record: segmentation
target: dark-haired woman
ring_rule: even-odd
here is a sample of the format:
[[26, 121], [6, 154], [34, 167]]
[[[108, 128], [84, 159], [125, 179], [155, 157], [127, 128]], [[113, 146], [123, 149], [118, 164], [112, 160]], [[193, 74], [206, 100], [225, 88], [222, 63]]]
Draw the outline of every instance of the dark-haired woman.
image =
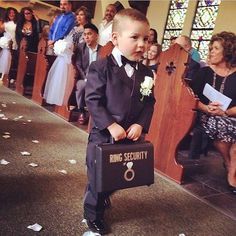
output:
[[162, 51], [162, 46], [160, 44], [156, 43], [154, 44], [152, 44], [147, 52], [147, 57], [144, 61], [143, 59], [143, 64], [147, 66], [148, 68], [152, 70], [154, 77], [154, 82], [156, 82], [156, 78], [158, 66], [158, 63], [159, 57]]
[[156, 30], [152, 28], [151, 27], [149, 31], [148, 44], [150, 45], [158, 43], [158, 34]]
[[75, 45], [75, 46], [79, 44], [84, 42], [83, 35], [84, 29], [84, 25], [91, 22], [91, 15], [87, 8], [85, 6], [81, 6], [76, 12], [76, 26], [73, 28], [72, 33], [73, 41]]
[[27, 42], [27, 51], [36, 52], [38, 47], [39, 37], [40, 30], [39, 23], [37, 18], [34, 14], [32, 9], [28, 7], [23, 7], [25, 8], [22, 8], [20, 13], [16, 28], [16, 40], [19, 46], [22, 39], [25, 38]]
[[3, 78], [4, 74], [8, 74], [10, 69], [12, 57], [11, 53], [10, 48], [13, 50], [17, 50], [17, 45], [15, 36], [16, 26], [17, 15], [18, 13], [16, 9], [11, 7], [10, 7], [8, 8], [7, 8], [4, 20], [4, 22], [1, 26], [1, 27], [0, 31], [4, 32], [3, 37], [0, 38], [0, 46], [2, 49], [0, 53], [0, 68], [1, 78]]
[[148, 54], [147, 56], [149, 50], [151, 46], [151, 45], [156, 44], [158, 44], [158, 35], [156, 30], [152, 28], [150, 28], [148, 38], [148, 43], [147, 48], [144, 54], [143, 55], [143, 59], [144, 61], [147, 60], [148, 56]]
[[[227, 179], [231, 192], [236, 195], [236, 34], [229, 32], [221, 32], [213, 36], [210, 42], [210, 47], [209, 60], [210, 66], [208, 67], [201, 68], [194, 79], [192, 86], [193, 90], [198, 96], [200, 100], [198, 106], [200, 113], [199, 123], [209, 137], [214, 140], [214, 144], [223, 157], [225, 166], [227, 171]], [[203, 90], [206, 84], [210, 85], [221, 93], [228, 97], [232, 100], [227, 109], [223, 109], [222, 106], [221, 101], [209, 101], [203, 94]]]

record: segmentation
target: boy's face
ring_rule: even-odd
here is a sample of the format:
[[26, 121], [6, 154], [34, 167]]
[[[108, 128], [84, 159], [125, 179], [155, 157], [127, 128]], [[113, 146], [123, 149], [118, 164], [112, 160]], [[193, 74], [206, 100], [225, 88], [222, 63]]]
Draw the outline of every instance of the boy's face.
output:
[[84, 38], [85, 42], [87, 45], [87, 46], [91, 47], [96, 46], [98, 38], [98, 35], [94, 30], [87, 28], [85, 29], [84, 30]]
[[114, 32], [112, 33], [112, 37], [114, 45], [118, 47], [118, 49], [122, 52], [125, 57], [132, 61], [139, 61], [143, 55], [147, 48], [148, 43], [149, 27], [146, 23], [138, 21], [134, 21], [127, 18], [123, 18], [119, 24], [123, 27], [118, 30], [120, 32]]

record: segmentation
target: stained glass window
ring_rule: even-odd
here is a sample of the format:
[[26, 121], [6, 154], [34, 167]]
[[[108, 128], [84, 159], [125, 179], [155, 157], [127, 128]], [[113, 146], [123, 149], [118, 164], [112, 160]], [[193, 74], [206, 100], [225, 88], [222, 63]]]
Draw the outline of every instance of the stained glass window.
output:
[[221, 2], [221, 0], [199, 0], [197, 5], [195, 17], [193, 22], [191, 34], [192, 46], [197, 49], [200, 53], [202, 59], [206, 59], [208, 54], [208, 46], [215, 26], [215, 22], [218, 12], [219, 6]]
[[186, 14], [189, 1], [190, 0], [171, 0], [170, 3], [169, 12], [166, 24], [163, 40], [162, 45], [163, 50], [165, 50], [168, 48], [170, 43], [170, 39], [172, 36], [175, 37], [179, 36], [181, 34]]

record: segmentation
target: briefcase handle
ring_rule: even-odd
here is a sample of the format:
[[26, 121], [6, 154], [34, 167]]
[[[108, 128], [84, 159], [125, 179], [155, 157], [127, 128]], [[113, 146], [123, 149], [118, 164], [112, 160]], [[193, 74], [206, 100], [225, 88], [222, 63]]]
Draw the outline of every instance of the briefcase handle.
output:
[[112, 136], [110, 136], [110, 144], [129, 144], [138, 143], [142, 142], [141, 143], [145, 142], [144, 135], [140, 135], [142, 136], [136, 141], [130, 140], [132, 139], [127, 139], [127, 138], [117, 141], [116, 142]]

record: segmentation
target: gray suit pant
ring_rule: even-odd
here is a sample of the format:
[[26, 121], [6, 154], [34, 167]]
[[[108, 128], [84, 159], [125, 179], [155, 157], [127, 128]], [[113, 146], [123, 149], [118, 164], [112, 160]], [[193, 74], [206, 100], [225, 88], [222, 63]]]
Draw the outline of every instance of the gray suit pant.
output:
[[85, 91], [86, 81], [84, 80], [78, 80], [76, 84], [76, 90], [75, 95], [76, 93], [76, 99], [77, 105], [79, 109], [82, 108], [84, 108], [86, 106], [85, 101]]
[[84, 215], [85, 219], [92, 221], [96, 220], [103, 219], [105, 208], [104, 203], [106, 198], [109, 197], [112, 192], [104, 192], [98, 193], [96, 190], [96, 177], [95, 172], [96, 174], [95, 165], [95, 161], [96, 145], [99, 144], [104, 143], [108, 143], [110, 140], [110, 135], [105, 134], [101, 134], [100, 132], [93, 133], [93, 131], [92, 131], [89, 136], [89, 141], [87, 146], [86, 163], [87, 167], [87, 171], [88, 183], [86, 187], [84, 199]]

